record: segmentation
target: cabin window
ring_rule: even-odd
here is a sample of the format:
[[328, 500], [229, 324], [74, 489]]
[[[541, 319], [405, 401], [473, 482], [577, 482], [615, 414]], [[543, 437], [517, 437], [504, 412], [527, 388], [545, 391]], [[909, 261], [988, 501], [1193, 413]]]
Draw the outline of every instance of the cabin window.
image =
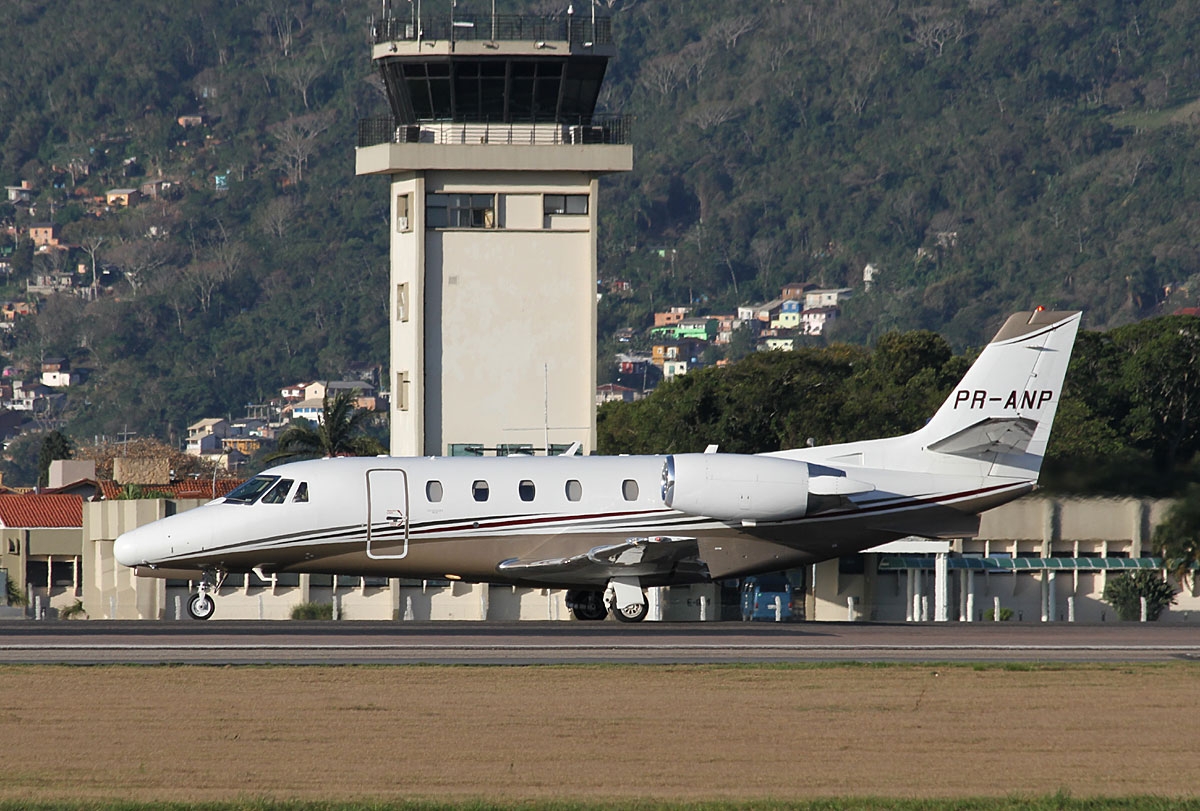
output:
[[432, 503], [440, 502], [443, 497], [443, 486], [441, 482], [436, 480], [431, 480], [426, 483], [425, 491], [427, 500]]
[[255, 476], [228, 494], [224, 500], [228, 503], [253, 504], [267, 491], [275, 484], [279, 476]]
[[639, 495], [639, 489], [636, 481], [627, 479], [622, 482], [622, 492], [623, 496], [626, 501], [636, 501]]
[[289, 479], [282, 479], [262, 497], [262, 503], [278, 504], [285, 502], [291, 487], [294, 482]]
[[565, 493], [568, 500], [572, 502], [577, 502], [581, 500], [582, 496], [582, 486], [580, 482], [576, 480], [567, 480], [565, 488]]
[[488, 500], [489, 494], [489, 486], [487, 482], [482, 480], [475, 480], [472, 485], [472, 494], [475, 501], [480, 502], [484, 502]]
[[534, 501], [536, 489], [534, 483], [529, 480], [522, 480], [519, 484], [519, 495], [522, 501], [527, 502]]
[[293, 503], [307, 503], [309, 499], [308, 496], [308, 487], [307, 482], [299, 482], [296, 492], [292, 499]]

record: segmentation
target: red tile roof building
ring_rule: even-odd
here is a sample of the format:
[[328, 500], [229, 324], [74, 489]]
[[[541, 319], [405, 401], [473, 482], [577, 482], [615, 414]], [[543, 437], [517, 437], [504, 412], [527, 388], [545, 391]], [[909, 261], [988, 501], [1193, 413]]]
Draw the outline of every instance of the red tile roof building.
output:
[[82, 528], [83, 498], [77, 495], [25, 494], [27, 495], [0, 495], [0, 525], [7, 528]]

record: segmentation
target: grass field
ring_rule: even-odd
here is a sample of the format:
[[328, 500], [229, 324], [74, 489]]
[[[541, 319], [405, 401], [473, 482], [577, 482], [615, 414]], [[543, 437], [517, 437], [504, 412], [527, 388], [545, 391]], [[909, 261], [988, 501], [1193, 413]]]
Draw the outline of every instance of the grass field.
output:
[[934, 808], [1200, 808], [1200, 755], [1190, 729], [1200, 678], [1195, 664], [1092, 666], [847, 665], [758, 667], [716, 666], [360, 667], [120, 667], [12, 666], [0, 668], [0, 808], [122, 808], [115, 803], [230, 803], [253, 808], [370, 808], [399, 800], [482, 808], [671, 807]]

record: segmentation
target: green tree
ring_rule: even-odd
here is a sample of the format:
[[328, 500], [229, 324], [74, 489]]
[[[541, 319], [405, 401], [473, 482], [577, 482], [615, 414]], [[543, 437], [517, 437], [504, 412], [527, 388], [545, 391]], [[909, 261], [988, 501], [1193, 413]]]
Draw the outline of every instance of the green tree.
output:
[[1193, 483], [1188, 485], [1183, 497], [1176, 501], [1168, 511], [1164, 519], [1154, 530], [1153, 539], [1154, 548], [1162, 555], [1164, 568], [1181, 583], [1186, 584], [1189, 578], [1193, 577], [1195, 568], [1200, 562], [1200, 484]]
[[49, 469], [52, 461], [72, 459], [75, 449], [71, 439], [59, 431], [55, 430], [46, 434], [42, 441], [38, 459], [38, 486], [43, 487], [47, 486], [49, 482]]
[[1157, 571], [1142, 570], [1132, 573], [1122, 573], [1109, 578], [1102, 594], [1103, 599], [1115, 608], [1120, 619], [1124, 621], [1135, 621], [1141, 618], [1141, 598], [1146, 597], [1147, 613], [1147, 620], [1156, 621], [1166, 607], [1175, 603], [1175, 591], [1162, 577]]
[[270, 461], [285, 459], [343, 456], [368, 456], [384, 454], [386, 450], [379, 441], [365, 433], [368, 421], [373, 417], [372, 413], [355, 406], [355, 393], [348, 391], [340, 391], [331, 398], [327, 393], [323, 401], [323, 413], [321, 422], [315, 426], [309, 421], [304, 419], [293, 420], [278, 437], [278, 450], [269, 457]]

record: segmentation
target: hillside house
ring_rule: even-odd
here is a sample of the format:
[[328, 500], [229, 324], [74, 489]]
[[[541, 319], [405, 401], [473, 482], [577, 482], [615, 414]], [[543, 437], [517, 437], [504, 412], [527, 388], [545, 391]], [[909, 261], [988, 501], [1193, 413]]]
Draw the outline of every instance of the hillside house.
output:
[[29, 302], [4, 302], [0, 307], [0, 329], [8, 330], [12, 330], [15, 326], [18, 317], [33, 315], [36, 311], [35, 305]]
[[803, 300], [806, 293], [817, 286], [810, 282], [793, 282], [783, 286], [781, 290], [781, 298], [788, 299]]
[[763, 351], [793, 351], [795, 347], [795, 336], [786, 334], [779, 334], [766, 337], [758, 348]]
[[323, 423], [324, 409], [324, 402], [323, 398], [309, 398], [293, 404], [289, 407], [284, 409], [284, 419], [304, 418], [317, 425]]
[[141, 195], [139, 189], [133, 188], [118, 188], [107, 191], [105, 195], [105, 204], [111, 207], [127, 207], [135, 205], [139, 200]]
[[60, 241], [60, 226], [56, 223], [42, 222], [38, 223], [31, 223], [29, 227], [29, 237], [36, 250], [43, 251], [63, 248]]
[[635, 389], [625, 386], [613, 383], [597, 386], [596, 391], [596, 404], [597, 406], [610, 402], [632, 402], [638, 399], [642, 396], [640, 392]]
[[839, 288], [835, 289], [821, 289], [808, 291], [804, 298], [804, 309], [814, 309], [824, 307], [837, 307], [854, 293], [852, 288]]
[[207, 418], [198, 421], [188, 427], [188, 435], [185, 450], [190, 455], [202, 457], [219, 454], [223, 452], [222, 440], [229, 436], [229, 422], [220, 418]]
[[621, 353], [615, 356], [616, 361], [619, 373], [623, 375], [640, 374], [644, 371], [646, 366], [652, 364], [652, 359], [650, 356]]
[[[46, 358], [41, 365], [41, 383], [45, 386], [53, 388], [68, 387], [72, 384], [72, 374], [69, 360], [64, 358]], [[79, 377], [75, 377], [76, 383]]]
[[305, 399], [305, 392], [310, 383], [304, 382], [299, 383], [286, 386], [281, 389], [281, 395], [284, 400], [290, 402], [296, 402]]
[[30, 181], [22, 180], [19, 186], [6, 186], [7, 196], [8, 201], [17, 204], [26, 204], [32, 201], [35, 191]]
[[673, 307], [668, 311], [654, 314], [655, 321], [653, 326], [660, 327], [672, 326], [682, 322], [685, 318], [690, 308], [682, 307]]
[[833, 306], [828, 307], [822, 307], [806, 310], [801, 315], [801, 327], [803, 334], [816, 336], [822, 334], [827, 323], [837, 318], [840, 314], [840, 308]]
[[788, 299], [781, 302], [778, 313], [771, 320], [770, 327], [774, 329], [794, 329], [799, 327], [801, 319], [802, 301], [798, 299]]

